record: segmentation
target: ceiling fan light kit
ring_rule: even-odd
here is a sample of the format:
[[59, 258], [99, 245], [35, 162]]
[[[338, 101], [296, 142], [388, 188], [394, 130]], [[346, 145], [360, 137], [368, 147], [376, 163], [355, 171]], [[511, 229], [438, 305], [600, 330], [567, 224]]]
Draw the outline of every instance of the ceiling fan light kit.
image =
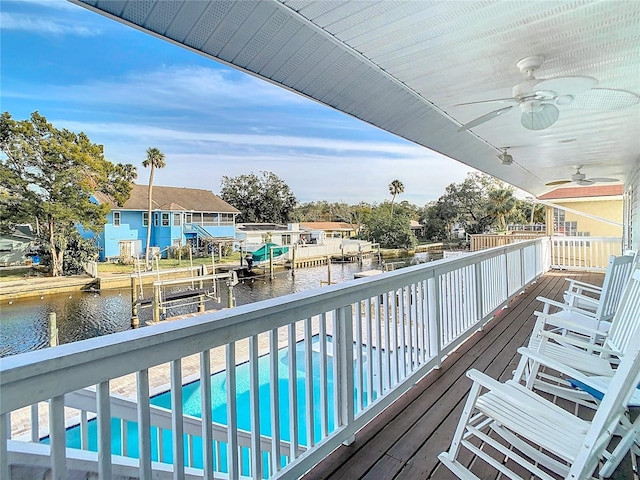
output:
[[[597, 88], [598, 80], [587, 76], [563, 76], [546, 79], [535, 79], [534, 72], [541, 67], [544, 57], [537, 55], [522, 58], [516, 65], [527, 77], [512, 87], [512, 98], [505, 98], [463, 103], [458, 106], [497, 102], [518, 104], [521, 110], [521, 125], [525, 128], [531, 130], [542, 130], [548, 128], [557, 122], [560, 116], [560, 111], [557, 106], [569, 106], [586, 110], [595, 109], [608, 109], [625, 108], [640, 102], [640, 97], [630, 92], [615, 89]], [[491, 120], [511, 110], [514, 106], [508, 106], [492, 111], [474, 119], [460, 127], [458, 131], [465, 131]]]
[[[544, 104], [534, 100], [520, 105], [522, 111], [521, 120], [521, 124], [526, 128], [530, 130], [543, 130], [554, 124], [559, 119], [559, 110], [555, 105], [549, 104]], [[538, 105], [533, 105], [529, 107], [528, 103], [535, 103]]]

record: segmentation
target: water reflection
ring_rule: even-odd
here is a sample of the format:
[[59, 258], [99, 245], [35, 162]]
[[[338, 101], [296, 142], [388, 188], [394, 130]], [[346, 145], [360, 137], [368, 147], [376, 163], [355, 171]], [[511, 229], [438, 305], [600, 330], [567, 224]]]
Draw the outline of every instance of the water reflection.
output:
[[[126, 289], [103, 291], [99, 294], [79, 292], [16, 300], [10, 305], [2, 305], [0, 312], [0, 357], [48, 347], [49, 343], [48, 313], [56, 312], [59, 344], [67, 343], [130, 329], [131, 307], [130, 291]], [[289, 270], [276, 272], [274, 280], [264, 277], [246, 278], [232, 289], [237, 306], [320, 287], [322, 282], [326, 282], [328, 275], [327, 265], [311, 268], [297, 269], [294, 276]], [[341, 283], [353, 279], [356, 272], [380, 267], [374, 260], [365, 261], [362, 265], [354, 263], [335, 263], [331, 265], [331, 283]], [[194, 312], [198, 307], [186, 299], [166, 312], [167, 318]], [[219, 302], [210, 299], [204, 304], [207, 310], [225, 308], [228, 303], [227, 288], [221, 281], [219, 293]], [[396, 268], [406, 265], [427, 262], [433, 258], [428, 254], [422, 252], [409, 259], [394, 259], [387, 262], [393, 262]], [[144, 326], [153, 319], [150, 307], [139, 311], [140, 325]], [[151, 296], [151, 291], [145, 291], [145, 296]]]

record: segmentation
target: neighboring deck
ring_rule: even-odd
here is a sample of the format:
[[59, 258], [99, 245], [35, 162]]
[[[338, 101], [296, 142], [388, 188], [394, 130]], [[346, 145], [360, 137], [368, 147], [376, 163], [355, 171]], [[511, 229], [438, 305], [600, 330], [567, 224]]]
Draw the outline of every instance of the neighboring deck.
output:
[[[470, 380], [464, 375], [467, 370], [475, 368], [503, 381], [510, 378], [518, 360], [517, 349], [527, 341], [535, 321], [534, 311], [542, 306], [536, 296], [560, 299], [569, 277], [596, 284], [602, 284], [604, 274], [553, 271], [546, 274], [517, 298], [496, 318], [443, 362], [442, 368], [426, 376], [356, 435], [355, 442], [349, 446], [343, 446], [336, 450], [306, 475], [303, 480], [319, 479], [342, 480], [371, 479], [376, 480], [399, 479], [435, 479], [439, 480], [457, 478], [438, 461], [437, 455], [448, 448], [470, 386]], [[495, 478], [495, 474], [480, 469], [475, 475], [484, 480]], [[625, 472], [614, 478], [633, 478]]]

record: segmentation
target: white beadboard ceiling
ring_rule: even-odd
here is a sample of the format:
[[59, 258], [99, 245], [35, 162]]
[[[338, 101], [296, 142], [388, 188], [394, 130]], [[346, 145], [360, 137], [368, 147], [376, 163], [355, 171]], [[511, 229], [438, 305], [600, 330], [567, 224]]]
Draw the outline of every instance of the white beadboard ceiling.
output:
[[[388, 1], [224, 0], [177, 1], [173, 0], [72, 0], [73, 2], [284, 87], [495, 176], [536, 195], [548, 190], [547, 182], [572, 176], [574, 165], [582, 165], [586, 177], [613, 177], [625, 182], [640, 157], [640, 104], [614, 109], [616, 102], [637, 102], [640, 91], [640, 1], [628, 0], [589, 1], [533, 0]], [[539, 54], [545, 58], [535, 77], [542, 80], [562, 76], [586, 76], [598, 79], [597, 89], [577, 94], [569, 105], [559, 105], [560, 120], [545, 130], [527, 130], [520, 124], [519, 106], [468, 131], [458, 132], [459, 126], [509, 103], [457, 104], [512, 97], [512, 87], [526, 78], [516, 65], [521, 58]], [[502, 166], [495, 156], [507, 145], [515, 164]]]

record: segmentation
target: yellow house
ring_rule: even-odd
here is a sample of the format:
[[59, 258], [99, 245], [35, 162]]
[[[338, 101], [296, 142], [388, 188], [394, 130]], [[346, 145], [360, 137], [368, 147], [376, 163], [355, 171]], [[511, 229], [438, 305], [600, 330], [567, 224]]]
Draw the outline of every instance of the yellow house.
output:
[[546, 221], [548, 234], [572, 236], [607, 237], [623, 237], [623, 185], [600, 185], [596, 186], [561, 187], [537, 197], [547, 204]]

